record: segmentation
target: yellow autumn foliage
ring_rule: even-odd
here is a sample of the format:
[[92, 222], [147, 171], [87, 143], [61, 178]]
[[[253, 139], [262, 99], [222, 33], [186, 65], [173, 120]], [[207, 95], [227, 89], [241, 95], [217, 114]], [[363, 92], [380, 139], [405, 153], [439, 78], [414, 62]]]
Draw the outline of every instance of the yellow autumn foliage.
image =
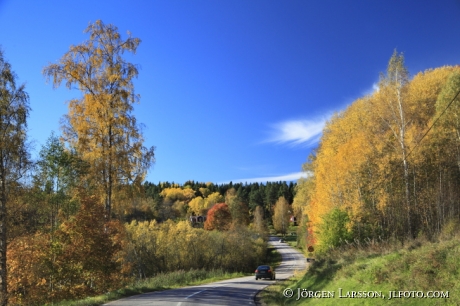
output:
[[229, 271], [250, 271], [264, 258], [266, 249], [266, 242], [260, 238], [255, 238], [254, 233], [245, 228], [235, 228], [227, 232], [211, 231], [192, 227], [188, 221], [174, 222], [169, 220], [160, 224], [155, 222], [138, 222], [134, 221], [126, 225], [130, 243], [127, 261], [132, 263], [138, 278], [149, 277], [162, 272], [190, 269], [223, 269]]
[[[298, 182], [297, 192], [293, 204], [294, 211], [306, 215], [310, 231], [320, 239], [315, 242], [321, 244], [321, 235], [320, 231], [324, 218], [337, 209], [346, 212], [348, 216], [346, 230], [354, 233], [355, 237], [359, 239], [392, 233], [399, 235], [407, 235], [409, 228], [415, 232], [419, 229], [430, 226], [428, 221], [423, 224], [414, 222], [423, 215], [427, 221], [429, 214], [437, 211], [427, 201], [430, 196], [420, 186], [420, 180], [425, 179], [421, 174], [423, 168], [428, 175], [427, 162], [433, 162], [433, 158], [429, 159], [428, 150], [432, 150], [434, 155], [437, 147], [429, 147], [430, 135], [424, 140], [426, 144], [418, 145], [423, 135], [435, 120], [437, 98], [450, 75], [455, 71], [460, 71], [459, 67], [442, 67], [419, 73], [401, 87], [396, 87], [391, 79], [380, 83], [379, 89], [372, 94], [358, 99], [344, 110], [336, 114], [327, 122], [316, 154], [303, 167], [311, 176]], [[408, 188], [409, 193], [405, 193], [405, 181]]]

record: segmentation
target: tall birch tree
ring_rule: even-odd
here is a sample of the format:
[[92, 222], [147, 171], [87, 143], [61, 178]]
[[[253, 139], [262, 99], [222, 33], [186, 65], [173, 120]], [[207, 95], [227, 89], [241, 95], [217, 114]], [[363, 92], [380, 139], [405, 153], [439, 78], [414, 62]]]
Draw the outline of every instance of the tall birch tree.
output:
[[141, 42], [139, 38], [133, 38], [128, 31], [128, 38], [123, 41], [116, 26], [98, 20], [87, 27], [84, 32], [91, 36], [88, 40], [79, 45], [72, 46], [57, 63], [51, 64], [44, 68], [43, 73], [48, 80], [52, 80], [54, 87], [58, 87], [64, 81], [69, 89], [76, 88], [81, 91], [83, 97], [69, 101], [69, 112], [62, 122], [63, 134], [67, 141], [80, 153], [82, 158], [90, 164], [90, 174], [103, 196], [106, 218], [110, 218], [112, 209], [114, 194], [118, 187], [128, 183], [143, 181], [147, 169], [154, 163], [154, 147], [148, 148], [143, 146], [143, 136], [133, 114], [133, 104], [139, 101], [140, 97], [134, 91], [133, 79], [138, 76], [138, 69], [135, 65], [126, 61], [122, 56], [126, 52], [135, 53], [138, 46]]
[[25, 85], [16, 86], [16, 74], [12, 71], [11, 66], [4, 58], [2, 50], [0, 48], [0, 295], [0, 305], [6, 306], [8, 302], [7, 293], [7, 220], [8, 214], [7, 209], [8, 197], [13, 188], [22, 177], [30, 164], [29, 159], [26, 142], [26, 135], [27, 119], [29, 112], [29, 97], [25, 90]]
[[278, 201], [275, 203], [274, 210], [273, 219], [272, 217], [274, 229], [279, 233], [283, 234], [284, 236], [287, 232], [289, 227], [290, 213], [290, 208], [289, 204], [284, 197], [279, 197]]
[[405, 212], [407, 220], [407, 234], [412, 237], [412, 229], [411, 210], [409, 186], [408, 142], [407, 137], [407, 130], [411, 122], [407, 117], [408, 94], [409, 72], [405, 66], [403, 54], [398, 54], [396, 49], [389, 61], [386, 75], [382, 75], [379, 85], [379, 91], [377, 95], [381, 102], [380, 104], [381, 108], [376, 110], [383, 124], [390, 132], [395, 144], [391, 144], [394, 148], [399, 157], [403, 170], [404, 192]]

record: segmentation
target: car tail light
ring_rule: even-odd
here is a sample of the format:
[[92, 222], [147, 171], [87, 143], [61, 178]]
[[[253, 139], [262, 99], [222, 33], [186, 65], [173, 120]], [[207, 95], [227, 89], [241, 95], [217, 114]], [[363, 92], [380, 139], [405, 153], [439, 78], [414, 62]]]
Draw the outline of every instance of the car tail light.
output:
[[271, 272], [271, 270], [266, 271], [269, 272]]
[[259, 271], [256, 269], [255, 272], [256, 273]]

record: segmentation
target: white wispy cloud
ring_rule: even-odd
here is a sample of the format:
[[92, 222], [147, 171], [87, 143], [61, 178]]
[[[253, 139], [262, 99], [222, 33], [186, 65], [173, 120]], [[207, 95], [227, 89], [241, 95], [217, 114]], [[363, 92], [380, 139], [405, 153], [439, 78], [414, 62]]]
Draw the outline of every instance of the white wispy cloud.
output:
[[376, 82], [374, 83], [373, 83], [371, 88], [368, 89], [363, 91], [362, 94], [364, 96], [366, 96], [374, 94], [374, 93], [379, 91], [379, 87], [377, 82]]
[[[241, 179], [231, 180], [233, 184], [234, 183], [264, 183], [268, 182], [289, 181], [295, 181], [301, 178], [306, 178], [308, 177], [308, 173], [304, 172], [294, 172], [296, 173], [284, 174], [286, 175], [272, 176], [263, 177], [251, 178]], [[218, 183], [221, 184], [225, 184], [231, 182], [229, 181], [225, 182]]]
[[322, 131], [327, 120], [328, 119], [324, 117], [311, 120], [290, 120], [278, 123], [273, 125], [271, 135], [265, 142], [271, 142], [279, 144], [287, 144], [292, 146], [303, 145], [311, 145], [318, 142], [321, 136]]
[[[294, 146], [303, 145], [308, 146], [316, 144], [320, 140], [324, 126], [329, 118], [331, 118], [333, 111], [329, 111], [327, 114], [315, 118], [309, 119], [287, 120], [271, 125], [270, 137], [262, 142], [267, 143], [267, 142], [281, 144], [286, 144], [290, 146]], [[378, 82], [374, 82], [370, 87], [362, 92], [362, 96], [372, 95], [379, 90]], [[347, 102], [340, 108], [337, 110], [344, 109], [356, 99], [354, 98]]]

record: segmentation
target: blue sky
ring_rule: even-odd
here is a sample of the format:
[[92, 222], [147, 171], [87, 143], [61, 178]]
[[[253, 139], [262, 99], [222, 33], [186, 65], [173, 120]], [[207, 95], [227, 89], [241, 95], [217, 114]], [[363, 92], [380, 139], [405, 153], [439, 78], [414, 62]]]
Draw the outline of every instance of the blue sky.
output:
[[301, 166], [317, 143], [324, 123], [333, 113], [344, 109], [355, 99], [371, 92], [395, 48], [405, 55], [407, 67], [413, 75], [425, 69], [460, 64], [460, 2], [452, 0], [430, 1], [334, 1], [208, 0], [52, 1], [0, 0], [0, 44], [7, 59], [30, 95], [29, 137], [35, 144], [34, 157], [53, 131], [59, 133], [60, 119], [67, 111], [66, 101], [81, 95], [78, 91], [70, 91], [65, 88], [53, 89], [41, 74], [43, 67], [58, 60], [74, 44], [78, 44], [89, 38], [82, 32], [89, 23], [98, 19], [116, 25], [124, 38], [128, 30], [142, 41], [136, 54], [126, 58], [142, 67], [134, 85], [141, 99], [134, 112], [139, 122], [144, 124], [145, 146], [156, 146], [156, 161], [146, 179], [153, 182], [166, 181], [183, 183], [187, 180], [219, 183], [231, 181], [263, 182], [274, 180], [296, 180], [301, 173]]

